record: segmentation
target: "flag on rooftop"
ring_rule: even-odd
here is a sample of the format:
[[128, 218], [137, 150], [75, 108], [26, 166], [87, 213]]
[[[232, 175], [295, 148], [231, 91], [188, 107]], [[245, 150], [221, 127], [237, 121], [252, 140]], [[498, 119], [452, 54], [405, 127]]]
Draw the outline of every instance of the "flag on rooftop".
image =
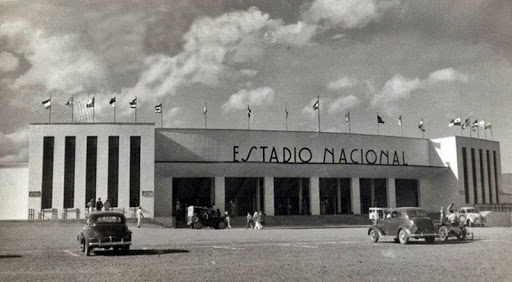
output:
[[109, 104], [113, 107], [115, 107], [116, 103], [116, 97], [114, 97], [110, 99]]
[[346, 122], [350, 122], [350, 112], [349, 110], [345, 116], [345, 120]]
[[402, 115], [400, 115], [398, 119], [398, 125], [401, 126], [402, 124]]
[[49, 98], [45, 99], [47, 100], [42, 101], [42, 103], [46, 109], [50, 108], [51, 106], [51, 97]]
[[73, 103], [73, 97], [72, 97], [68, 98], [68, 99], [65, 104], [67, 106], [71, 106]]
[[203, 110], [203, 114], [205, 114], [206, 116], [207, 112], [207, 104], [205, 103]]
[[470, 118], [466, 118], [468, 119], [465, 119], [464, 123], [462, 123], [462, 129], [466, 129], [465, 128], [470, 126]]
[[460, 118], [453, 119], [450, 121], [449, 126], [450, 127], [457, 126], [461, 126], [461, 118], [459, 117]]
[[251, 116], [252, 111], [251, 110], [249, 104], [247, 108], [248, 114], [248, 118], [252, 117]]
[[492, 122], [487, 122], [489, 123], [485, 124], [485, 129], [492, 129]]
[[423, 119], [421, 119], [421, 121], [419, 123], [418, 128], [423, 132], [425, 132], [424, 123]]
[[482, 128], [486, 127], [485, 126], [485, 122], [486, 121], [483, 120], [479, 121], [478, 126]]
[[134, 99], [129, 103], [131, 108], [137, 108], [137, 98]]
[[287, 119], [289, 115], [288, 109], [287, 111], [287, 107], [285, 107], [285, 114]]
[[160, 105], [156, 105], [155, 108], [155, 113], [162, 113], [162, 104], [158, 104]]
[[472, 130], [475, 131], [476, 131], [477, 126], [478, 128], [479, 123], [478, 119], [476, 120], [475, 120], [471, 127]]
[[378, 124], [384, 124], [385, 123], [383, 119], [378, 115], [377, 116], [377, 120]]
[[94, 107], [95, 102], [95, 98], [94, 97], [92, 98], [88, 100], [87, 99], [86, 106], [87, 108]]

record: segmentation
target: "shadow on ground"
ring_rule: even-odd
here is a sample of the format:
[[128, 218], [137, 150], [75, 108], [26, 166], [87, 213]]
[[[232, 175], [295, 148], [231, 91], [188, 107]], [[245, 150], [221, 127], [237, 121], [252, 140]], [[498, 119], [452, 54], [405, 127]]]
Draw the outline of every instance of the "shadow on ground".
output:
[[178, 249], [134, 249], [127, 252], [121, 252], [110, 250], [96, 250], [93, 252], [95, 255], [108, 256], [129, 256], [162, 255], [166, 254], [183, 253], [189, 253], [189, 251], [188, 250]]
[[15, 258], [20, 258], [23, 256], [19, 255], [0, 255], [0, 259], [4, 259]]

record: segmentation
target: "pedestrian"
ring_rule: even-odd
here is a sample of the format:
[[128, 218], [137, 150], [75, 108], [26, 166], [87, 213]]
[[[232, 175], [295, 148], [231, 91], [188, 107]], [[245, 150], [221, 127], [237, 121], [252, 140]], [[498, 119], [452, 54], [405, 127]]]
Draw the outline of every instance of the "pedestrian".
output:
[[180, 201], [177, 201], [175, 207], [176, 217], [177, 219], [181, 219], [182, 215], [181, 205]]
[[254, 216], [253, 214], [254, 228], [255, 229], [259, 230], [262, 229], [262, 226], [260, 222], [261, 218], [261, 216], [260, 216], [258, 211], [255, 211]]
[[98, 201], [96, 203], [96, 209], [97, 211], [101, 211], [103, 207], [103, 202], [102, 204], [101, 198], [98, 198]]
[[444, 224], [446, 220], [446, 217], [445, 212], [443, 207], [441, 207], [440, 214], [440, 224]]
[[230, 229], [232, 228], [230, 222], [230, 217], [228, 211], [225, 211], [225, 216], [228, 230], [229, 229]]
[[248, 212], [247, 215], [247, 229], [251, 228], [252, 230], [253, 226], [253, 218], [250, 212]]
[[137, 228], [140, 228], [142, 218], [144, 218], [144, 216], [141, 208], [139, 205], [137, 212], [136, 211], [137, 223]]
[[87, 205], [89, 213], [90, 214], [92, 213], [95, 206], [95, 202], [94, 199], [91, 199], [91, 200]]
[[108, 197], [105, 201], [103, 207], [104, 205], [104, 210], [106, 211], [110, 211], [110, 207], [111, 205], [109, 199], [108, 201]]

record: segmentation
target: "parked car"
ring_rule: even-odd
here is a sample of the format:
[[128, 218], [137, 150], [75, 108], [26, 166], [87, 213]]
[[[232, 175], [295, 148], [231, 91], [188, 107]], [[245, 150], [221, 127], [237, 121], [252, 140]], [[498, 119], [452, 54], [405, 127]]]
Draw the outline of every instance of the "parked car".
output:
[[226, 218], [225, 216], [221, 216], [216, 213], [217, 212], [206, 207], [196, 206], [189, 206], [187, 212], [187, 225], [195, 229], [200, 229], [204, 226], [208, 227], [212, 227], [216, 229], [225, 229], [227, 225]]
[[464, 207], [460, 208], [458, 216], [460, 221], [465, 223], [466, 225], [471, 227], [474, 226], [482, 226], [483, 228], [485, 221], [485, 217], [482, 216], [482, 215], [476, 208], [472, 207]]
[[95, 212], [90, 214], [86, 225], [77, 237], [82, 252], [89, 256], [94, 248], [102, 248], [107, 250], [112, 248], [116, 251], [122, 250], [124, 251], [128, 251], [132, 242], [132, 233], [128, 228], [126, 224], [126, 218], [122, 213], [109, 211], [103, 212]]
[[[374, 224], [368, 229], [368, 234], [373, 242], [377, 243], [381, 237], [385, 236], [394, 238], [394, 241], [403, 244], [407, 244], [410, 239], [419, 239], [423, 238], [428, 243], [434, 242], [436, 235], [435, 228], [433, 222], [424, 209], [413, 207], [402, 207], [404, 208], [382, 209], [378, 209], [374, 215], [370, 214], [370, 218], [374, 218]], [[380, 212], [382, 216], [378, 216]]]

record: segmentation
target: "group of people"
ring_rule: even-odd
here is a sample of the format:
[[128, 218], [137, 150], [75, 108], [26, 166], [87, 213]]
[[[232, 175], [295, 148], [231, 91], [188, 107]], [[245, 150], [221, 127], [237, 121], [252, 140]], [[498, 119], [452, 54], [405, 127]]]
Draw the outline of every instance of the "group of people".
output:
[[110, 211], [111, 209], [111, 205], [109, 200], [107, 199], [106, 199], [104, 204], [101, 200], [101, 198], [97, 198], [99, 199], [96, 202], [93, 198], [87, 205], [88, 209], [89, 209], [89, 213], [91, 213], [95, 211], [102, 211], [103, 209], [106, 211]]
[[453, 211], [453, 208], [454, 204], [453, 203], [449, 205], [446, 210], [446, 214], [443, 207], [441, 207], [440, 214], [440, 223], [442, 224], [449, 223], [453, 224], [457, 223], [459, 219], [458, 218], [457, 214]]
[[252, 228], [259, 230], [263, 228], [262, 221], [263, 223], [263, 215], [261, 211], [255, 211], [253, 215], [252, 216], [250, 212], [247, 213], [247, 225], [246, 227], [247, 229]]

